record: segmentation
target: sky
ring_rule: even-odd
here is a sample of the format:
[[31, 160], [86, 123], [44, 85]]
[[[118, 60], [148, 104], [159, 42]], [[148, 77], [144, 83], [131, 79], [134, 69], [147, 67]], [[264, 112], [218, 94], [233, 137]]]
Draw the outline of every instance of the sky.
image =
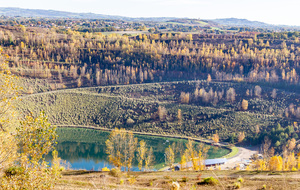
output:
[[206, 19], [225, 18], [241, 18], [256, 21], [260, 21], [272, 24], [297, 25], [300, 26], [300, 14], [298, 14], [300, 6], [300, 0], [0, 0], [0, 7], [15, 7], [33, 9], [46, 9], [84, 13], [90, 12], [92, 13], [114, 15], [133, 17], [182, 17]]

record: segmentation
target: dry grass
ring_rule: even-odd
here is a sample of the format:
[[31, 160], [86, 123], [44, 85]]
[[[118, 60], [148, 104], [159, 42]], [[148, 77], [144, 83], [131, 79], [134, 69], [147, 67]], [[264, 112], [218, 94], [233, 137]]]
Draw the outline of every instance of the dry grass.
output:
[[[240, 189], [263, 189], [264, 185], [268, 189], [274, 189], [279, 190], [287, 189], [291, 190], [300, 188], [300, 172], [282, 172], [274, 174], [270, 172], [242, 171], [205, 171], [197, 172], [189, 171], [167, 172], [133, 172], [125, 173], [120, 177], [113, 177], [108, 174], [108, 172], [97, 172], [75, 171], [68, 171], [63, 173], [63, 177], [58, 182], [54, 189], [131, 189], [170, 189], [172, 181], [177, 181], [183, 190], [198, 189], [208, 190], [217, 189], [235, 189], [235, 184], [239, 183], [239, 178], [243, 177], [243, 182], [241, 182]], [[200, 182], [207, 177], [213, 177], [219, 180], [220, 183], [216, 185], [200, 185]], [[136, 178], [136, 182], [131, 185], [129, 179], [134, 178]]]

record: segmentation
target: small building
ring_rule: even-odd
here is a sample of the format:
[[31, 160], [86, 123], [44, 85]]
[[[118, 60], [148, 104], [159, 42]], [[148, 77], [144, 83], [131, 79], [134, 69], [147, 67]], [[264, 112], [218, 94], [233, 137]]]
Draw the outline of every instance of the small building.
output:
[[216, 166], [225, 164], [227, 161], [227, 159], [225, 158], [221, 158], [217, 159], [206, 159], [205, 162], [205, 166], [208, 167]]

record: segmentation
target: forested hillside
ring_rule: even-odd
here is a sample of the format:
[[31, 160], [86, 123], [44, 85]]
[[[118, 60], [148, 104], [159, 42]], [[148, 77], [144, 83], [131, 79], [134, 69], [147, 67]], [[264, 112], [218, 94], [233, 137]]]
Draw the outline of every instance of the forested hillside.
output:
[[[84, 27], [99, 26], [109, 21], [89, 20], [84, 22], [52, 20], [55, 26], [46, 27], [49, 20], [34, 21], [32, 26], [29, 25], [31, 19], [25, 19], [23, 25], [15, 24], [5, 20], [0, 30], [0, 44], [7, 55], [11, 72], [19, 76], [24, 95], [69, 88], [94, 87], [112, 85], [129, 85], [125, 87], [94, 88], [84, 91], [79, 90], [24, 97], [24, 103], [19, 109], [26, 113], [45, 109], [52, 123], [60, 125], [94, 125], [107, 128], [122, 127], [142, 132], [177, 134], [192, 136], [196, 135], [209, 138], [217, 132], [222, 140], [234, 143], [244, 141], [260, 143], [266, 135], [272, 138], [272, 144], [279, 148], [289, 140], [298, 137], [298, 121], [300, 117], [299, 94], [299, 71], [300, 51], [299, 32], [260, 32], [256, 29], [248, 32], [230, 31], [221, 32], [203, 29], [199, 33], [163, 32], [152, 31], [142, 24], [129, 34], [90, 32], [82, 32]], [[173, 20], [172, 25], [180, 26], [193, 25], [198, 20]], [[169, 81], [153, 91], [152, 84], [144, 86], [133, 86], [129, 84], [153, 83]], [[197, 80], [194, 82], [179, 82], [187, 80]], [[110, 24], [122, 25], [123, 21]], [[37, 27], [39, 23], [44, 27]]]

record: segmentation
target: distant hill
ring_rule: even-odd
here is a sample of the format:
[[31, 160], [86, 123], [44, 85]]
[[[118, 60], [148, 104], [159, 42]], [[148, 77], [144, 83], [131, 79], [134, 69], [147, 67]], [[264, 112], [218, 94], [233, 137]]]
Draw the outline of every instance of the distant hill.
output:
[[51, 10], [33, 9], [27, 9], [11, 7], [0, 7], [0, 16], [17, 17], [28, 17], [51, 18], [63, 18], [94, 19], [108, 19], [113, 20], [136, 21], [144, 21], [163, 22], [167, 22], [165, 21], [184, 24], [210, 25], [213, 26], [220, 25], [232, 27], [243, 27], [266, 28], [270, 29], [287, 28], [295, 28], [299, 29], [300, 27], [292, 26], [285, 26], [273, 25], [262, 22], [256, 21], [250, 21], [246, 19], [230, 18], [217, 19], [209, 20], [201, 20], [185, 18], [167, 17], [140, 17], [136, 18], [113, 15], [109, 15], [90, 13], [77, 13], [62, 11]]
[[224, 18], [222, 19], [214, 19], [213, 21], [219, 24], [226, 26], [230, 26], [247, 27], [265, 28], [267, 28], [274, 27], [275, 25], [268, 24], [263, 22], [255, 21], [251, 21], [246, 19], [230, 18]]
[[0, 7], [0, 15], [12, 17], [18, 17], [16, 16], [25, 17], [31, 17], [52, 18], [68, 18], [89, 19], [110, 19], [115, 20], [136, 21], [165, 21], [173, 19], [177, 19], [174, 17], [159, 17], [139, 18], [135, 18], [119, 16], [111, 15], [100, 14], [90, 13], [77, 13], [61, 11], [50, 10], [32, 9], [26, 9], [10, 7]]

